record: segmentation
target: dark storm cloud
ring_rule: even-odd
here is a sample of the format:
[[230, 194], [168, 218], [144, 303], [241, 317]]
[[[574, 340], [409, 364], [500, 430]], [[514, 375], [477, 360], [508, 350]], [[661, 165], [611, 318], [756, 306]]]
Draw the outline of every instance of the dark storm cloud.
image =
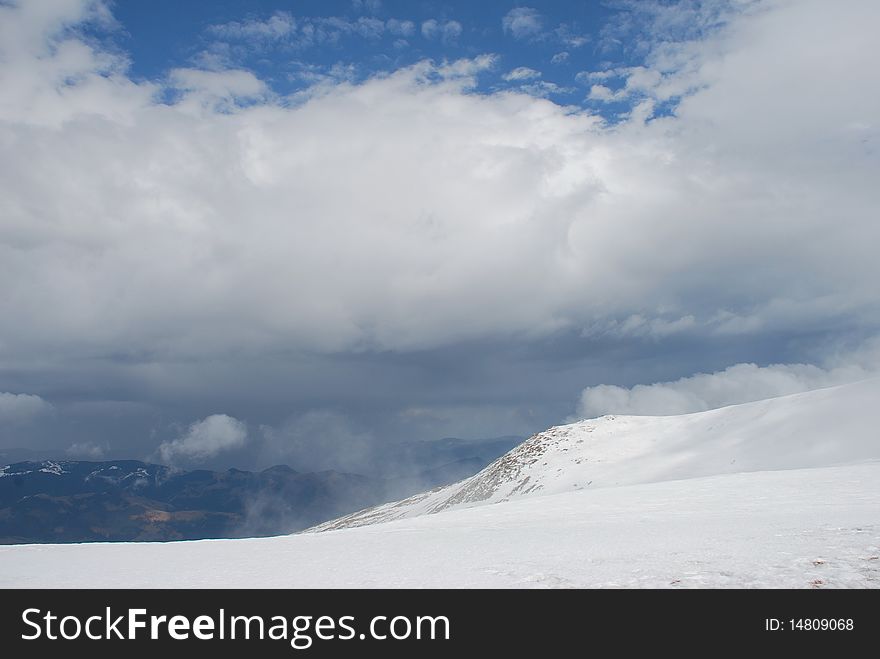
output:
[[[746, 360], [768, 365], [778, 361], [818, 363], [837, 351], [849, 356], [865, 337], [855, 332], [847, 340], [839, 331], [790, 335], [715, 339], [679, 336], [662, 339], [590, 337], [571, 332], [532, 342], [484, 341], [408, 353], [363, 353], [308, 357], [288, 355], [259, 359], [139, 365], [106, 362], [94, 371], [79, 363], [69, 372], [45, 371], [39, 380], [54, 383], [48, 393], [54, 402], [53, 412], [16, 425], [2, 425], [2, 445], [54, 450], [57, 455], [87, 459], [91, 457], [161, 459], [156, 447], [185, 438], [192, 424], [221, 413], [247, 425], [247, 441], [195, 460], [177, 461], [187, 466], [262, 468], [283, 462], [302, 470], [334, 468], [355, 471], [376, 471], [384, 449], [398, 442], [453, 436], [472, 438], [529, 434], [565, 420], [578, 410], [582, 388], [607, 383], [624, 386], [670, 381], [701, 371], [713, 372]], [[0, 388], [37, 387], [36, 380], [16, 380], [5, 373]], [[73, 374], [93, 384], [85, 401]], [[862, 358], [842, 361], [869, 363]], [[108, 400], [112, 395], [130, 400]], [[110, 383], [103, 391], [96, 385]]]

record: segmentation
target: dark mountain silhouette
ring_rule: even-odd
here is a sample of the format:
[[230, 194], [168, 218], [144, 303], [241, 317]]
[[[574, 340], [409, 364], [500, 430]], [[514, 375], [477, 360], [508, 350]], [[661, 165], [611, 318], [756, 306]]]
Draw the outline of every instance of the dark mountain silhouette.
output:
[[282, 465], [254, 473], [232, 469], [224, 472], [172, 470], [168, 467], [135, 461], [89, 462], [81, 461], [18, 462], [0, 469], [0, 543], [112, 541], [154, 541], [270, 535], [295, 531], [319, 521], [384, 500], [386, 483], [359, 475], [334, 472], [300, 473]]

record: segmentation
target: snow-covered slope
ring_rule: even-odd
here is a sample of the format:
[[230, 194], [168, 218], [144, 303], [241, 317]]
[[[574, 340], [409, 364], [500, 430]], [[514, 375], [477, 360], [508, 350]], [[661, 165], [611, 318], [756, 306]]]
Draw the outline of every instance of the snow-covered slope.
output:
[[455, 485], [323, 526], [337, 530], [272, 538], [140, 544], [26, 545], [0, 547], [0, 587], [771, 587], [880, 587], [880, 380], [871, 381], [680, 417], [610, 417], [554, 428], [534, 437], [474, 477]]
[[731, 473], [838, 465], [880, 458], [880, 378], [862, 382], [686, 415], [657, 417], [641, 416], [608, 416], [551, 428], [535, 435], [475, 475], [463, 481], [400, 501], [369, 509], [314, 527], [316, 531], [352, 527], [441, 512], [449, 509], [569, 491], [672, 480]]
[[280, 587], [284, 588], [339, 587], [672, 587], [880, 587], [880, 463], [855, 466], [725, 475], [689, 480], [575, 491], [447, 512], [357, 528], [273, 538], [138, 544], [24, 545], [0, 547], [0, 587]]

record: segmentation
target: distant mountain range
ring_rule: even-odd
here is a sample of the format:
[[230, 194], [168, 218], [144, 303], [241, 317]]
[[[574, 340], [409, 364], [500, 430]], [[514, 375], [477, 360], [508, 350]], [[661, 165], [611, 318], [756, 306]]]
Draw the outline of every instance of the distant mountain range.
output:
[[472, 475], [519, 442], [519, 438], [513, 437], [479, 441], [447, 439], [400, 447], [382, 477], [328, 471], [300, 473], [287, 466], [276, 466], [257, 472], [230, 469], [226, 471], [193, 470], [183, 471], [135, 460], [89, 461], [34, 459], [3, 464], [10, 458], [34, 454], [22, 449], [0, 450], [0, 544], [93, 542], [98, 541], [158, 541], [265, 536], [289, 533], [383, 502], [457, 481]]

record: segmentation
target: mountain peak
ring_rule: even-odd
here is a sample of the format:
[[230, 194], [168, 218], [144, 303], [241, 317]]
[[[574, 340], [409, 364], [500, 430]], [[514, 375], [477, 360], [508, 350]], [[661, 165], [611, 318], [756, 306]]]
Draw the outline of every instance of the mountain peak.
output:
[[366, 510], [314, 527], [319, 531], [358, 526], [527, 497], [582, 490], [676, 480], [743, 472], [820, 467], [855, 463], [880, 458], [880, 446], [872, 417], [880, 392], [880, 378], [851, 384], [690, 414], [673, 416], [634, 416], [610, 415], [559, 426], [537, 433], [475, 475], [460, 482], [396, 502]]

